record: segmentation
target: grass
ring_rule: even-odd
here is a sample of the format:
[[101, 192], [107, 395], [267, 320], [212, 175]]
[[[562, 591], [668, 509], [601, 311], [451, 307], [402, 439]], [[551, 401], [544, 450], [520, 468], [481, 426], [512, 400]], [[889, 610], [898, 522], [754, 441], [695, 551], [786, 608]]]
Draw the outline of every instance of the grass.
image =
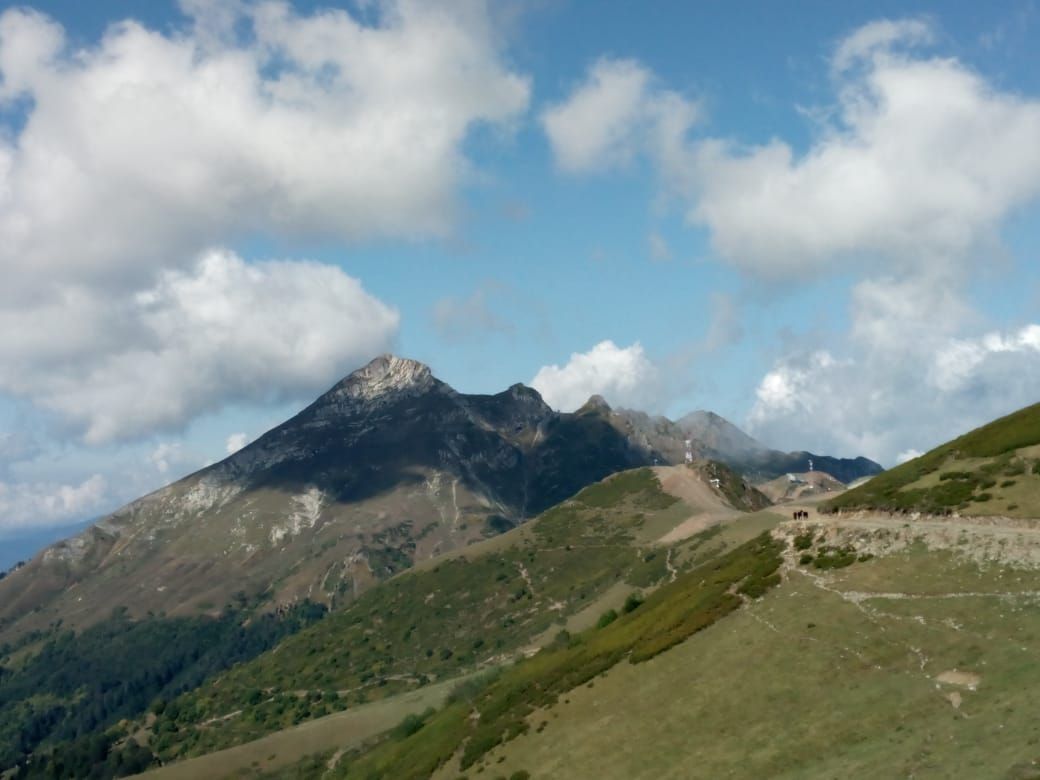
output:
[[[392, 579], [362, 595], [355, 603], [282, 644], [277, 650], [237, 667], [210, 684], [182, 697], [155, 723], [155, 746], [164, 760], [193, 756], [232, 746], [331, 712], [391, 696], [483, 665], [499, 663], [512, 652], [558, 632], [569, 616], [579, 613], [624, 582], [650, 588], [666, 576], [664, 549], [648, 562], [651, 549], [642, 550], [636, 534], [659, 513], [673, 514], [678, 500], [662, 491], [651, 469], [622, 473], [580, 492], [573, 500], [553, 508], [525, 526], [468, 552]], [[614, 606], [619, 608], [627, 590]]]
[[[461, 750], [460, 769], [467, 770], [493, 749], [529, 731], [528, 716], [538, 708], [551, 706], [560, 696], [588, 682], [627, 658], [631, 664], [644, 663], [718, 621], [739, 607], [743, 600], [733, 592], [740, 586], [761, 593], [777, 581], [773, 574], [780, 562], [778, 545], [765, 534], [660, 588], [642, 603], [596, 630], [572, 638], [566, 646], [546, 650], [506, 671], [467, 707], [452, 705], [432, 718], [423, 729], [404, 739], [391, 739], [345, 765], [341, 774], [347, 778], [393, 777], [402, 780], [426, 777]], [[479, 721], [470, 717], [478, 711]]]
[[448, 681], [306, 723], [252, 742], [150, 771], [143, 776], [151, 780], [194, 780], [207, 777], [224, 777], [245, 772], [249, 775], [269, 772], [293, 765], [313, 754], [356, 747], [373, 737], [416, 716], [428, 708], [442, 705], [458, 682]]
[[[857, 605], [796, 572], [765, 597], [741, 609], [713, 628], [638, 666], [618, 664], [597, 678], [594, 688], [580, 687], [530, 715], [531, 730], [489, 752], [470, 778], [504, 775], [521, 768], [533, 776], [636, 780], [657, 778], [1006, 777], [1040, 756], [1040, 725], [1033, 717], [1036, 686], [1034, 655], [1040, 648], [1040, 615], [1028, 596], [1007, 598], [1000, 594], [1040, 589], [1040, 573], [1015, 569], [975, 566], [944, 554], [922, 550], [821, 573], [827, 588], [870, 593], [908, 592], [917, 598], [868, 598]], [[938, 676], [953, 669], [980, 674], [977, 690], [939, 682]], [[451, 762], [434, 775], [435, 780], [456, 780], [459, 766]], [[959, 708], [953, 707], [952, 692], [962, 697]]]
[[677, 502], [676, 498], [662, 491], [656, 477], [648, 467], [620, 473], [611, 478], [585, 488], [576, 495], [575, 500], [590, 507], [603, 508], [613, 507], [626, 500], [631, 501], [637, 507], [651, 510], [658, 509], [665, 509]]
[[[866, 483], [821, 505], [821, 511], [829, 512], [868, 509], [902, 512], [915, 511], [938, 514], [967, 510], [976, 513], [992, 512], [987, 507], [972, 506], [1000, 499], [1016, 499], [1020, 494], [1040, 499], [1040, 484], [1033, 479], [1000, 486], [1004, 492], [997, 494], [990, 491], [999, 477], [1015, 477], [1025, 474], [1038, 476], [1036, 460], [1017, 455], [1017, 451], [1035, 447], [1040, 441], [1040, 403], [1023, 409], [972, 431], [905, 463], [876, 476]], [[1029, 506], [1023, 501], [1016, 501], [1024, 506]]]

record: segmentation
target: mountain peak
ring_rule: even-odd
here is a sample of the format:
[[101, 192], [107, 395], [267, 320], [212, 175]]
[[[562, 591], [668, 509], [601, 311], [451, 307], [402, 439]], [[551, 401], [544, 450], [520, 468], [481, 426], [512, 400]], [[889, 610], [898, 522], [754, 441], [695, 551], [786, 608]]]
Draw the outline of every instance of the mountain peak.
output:
[[422, 392], [432, 387], [435, 380], [429, 367], [421, 362], [388, 354], [383, 354], [349, 375], [333, 389], [335, 395], [341, 397], [345, 396], [362, 401], [372, 400], [383, 396], [405, 392]]
[[576, 412], [576, 414], [586, 414], [595, 412], [604, 413], [610, 413], [612, 409], [603, 396], [594, 393]]

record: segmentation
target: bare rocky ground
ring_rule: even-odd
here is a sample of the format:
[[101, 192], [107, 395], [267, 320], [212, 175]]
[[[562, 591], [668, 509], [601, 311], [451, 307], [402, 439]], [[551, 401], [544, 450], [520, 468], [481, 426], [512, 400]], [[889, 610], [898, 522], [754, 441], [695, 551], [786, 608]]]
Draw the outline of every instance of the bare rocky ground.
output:
[[[823, 538], [825, 544], [834, 547], [850, 546], [859, 554], [881, 557], [923, 546], [932, 551], [949, 551], [957, 557], [984, 565], [1012, 565], [1017, 567], [1040, 568], [1040, 519], [999, 516], [937, 516], [919, 514], [890, 514], [866, 511], [831, 515], [817, 514], [812, 504], [791, 504], [787, 513], [801, 509], [811, 512], [808, 520], [787, 520], [773, 532], [777, 537], [792, 541], [796, 536], [811, 532]], [[792, 545], [789, 549], [789, 556], [798, 557]]]

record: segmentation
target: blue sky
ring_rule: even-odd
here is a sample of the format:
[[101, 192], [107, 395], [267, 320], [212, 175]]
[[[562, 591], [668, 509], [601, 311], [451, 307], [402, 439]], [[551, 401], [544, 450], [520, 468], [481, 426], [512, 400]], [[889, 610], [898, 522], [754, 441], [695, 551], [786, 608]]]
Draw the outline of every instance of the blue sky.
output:
[[555, 407], [568, 410], [596, 391], [613, 403], [676, 416], [697, 408], [714, 409], [773, 446], [896, 461], [1035, 400], [1040, 370], [1037, 200], [1040, 184], [1040, 12], [1035, 3], [743, 3], [628, 2], [375, 3], [50, 2], [0, 6], [0, 259], [7, 281], [0, 300], [0, 534], [93, 516], [209, 462], [282, 420], [342, 376], [385, 349], [419, 359], [462, 392], [495, 392], [517, 381], [533, 383]]

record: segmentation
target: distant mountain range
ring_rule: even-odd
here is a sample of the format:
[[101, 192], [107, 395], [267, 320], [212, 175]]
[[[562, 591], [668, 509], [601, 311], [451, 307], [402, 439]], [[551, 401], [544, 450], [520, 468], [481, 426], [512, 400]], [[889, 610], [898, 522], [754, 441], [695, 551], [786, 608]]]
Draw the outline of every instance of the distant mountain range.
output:
[[219, 612], [227, 603], [282, 604], [305, 598], [333, 604], [354, 598], [365, 589], [417, 562], [510, 529], [613, 472], [639, 466], [683, 463], [689, 438], [694, 455], [724, 461], [751, 480], [768, 479], [790, 470], [806, 471], [808, 461], [843, 482], [882, 470], [875, 462], [769, 450], [714, 413], [698, 411], [676, 422], [627, 410], [613, 410], [597, 396], [573, 414], [553, 412], [534, 389], [518, 384], [496, 395], [463, 395], [439, 380], [421, 363], [386, 354], [345, 378], [297, 415], [228, 458], [123, 507], [78, 536], [49, 547], [26, 566], [0, 581], [0, 634], [43, 627], [60, 618], [68, 625], [85, 625], [109, 614], [114, 606], [126, 606], [131, 614]]
[[[755, 482], [764, 482], [790, 472], [821, 471], [844, 483], [879, 473], [883, 470], [879, 464], [864, 457], [848, 459], [816, 454], [806, 451], [784, 452], [768, 448], [719, 415], [709, 411], [695, 411], [674, 422], [662, 416], [652, 417], [642, 412], [630, 410], [619, 410], [611, 414], [614, 423], [635, 445], [643, 448], [666, 463], [681, 463], [685, 457], [685, 441], [690, 440], [693, 457], [720, 460]], [[605, 406], [600, 398], [598, 405]]]

